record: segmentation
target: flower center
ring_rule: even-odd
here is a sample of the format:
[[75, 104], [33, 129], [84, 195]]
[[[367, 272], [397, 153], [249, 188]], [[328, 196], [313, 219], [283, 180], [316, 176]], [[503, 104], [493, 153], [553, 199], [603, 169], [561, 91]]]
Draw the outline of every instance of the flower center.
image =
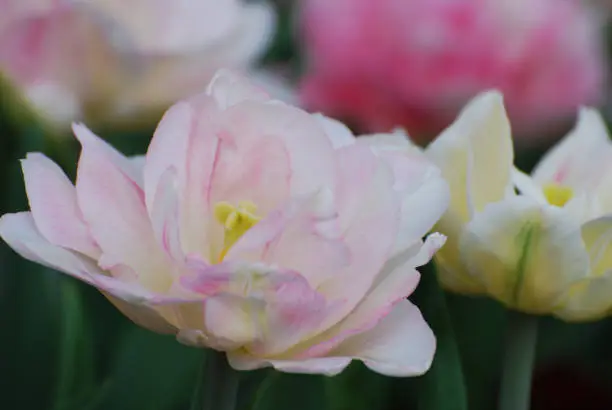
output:
[[227, 202], [220, 202], [215, 205], [214, 212], [215, 218], [224, 226], [224, 237], [223, 248], [218, 258], [218, 262], [222, 261], [231, 247], [236, 243], [241, 236], [258, 222], [261, 218], [255, 215], [257, 208], [253, 202], [249, 201], [240, 201], [237, 207]]
[[562, 207], [573, 197], [573, 191], [570, 187], [553, 183], [548, 183], [550, 184], [546, 184], [542, 187], [543, 193], [546, 199], [550, 204], [555, 206]]

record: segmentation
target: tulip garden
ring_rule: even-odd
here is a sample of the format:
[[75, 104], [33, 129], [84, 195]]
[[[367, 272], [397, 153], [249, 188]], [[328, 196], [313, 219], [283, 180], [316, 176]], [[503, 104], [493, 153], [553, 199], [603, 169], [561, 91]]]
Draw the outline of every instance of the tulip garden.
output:
[[612, 3], [602, 0], [148, 0], [0, 0], [0, 316], [3, 323], [1, 409], [48, 410], [610, 410], [612, 406], [612, 158], [608, 27], [612, 26]]

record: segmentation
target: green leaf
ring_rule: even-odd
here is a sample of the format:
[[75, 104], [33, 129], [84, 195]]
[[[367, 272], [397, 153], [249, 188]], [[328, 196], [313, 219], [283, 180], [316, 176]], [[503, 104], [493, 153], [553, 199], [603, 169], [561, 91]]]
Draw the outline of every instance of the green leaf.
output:
[[324, 376], [302, 375], [289, 374], [277, 372], [272, 372], [260, 386], [254, 401], [253, 410], [333, 410], [327, 405], [326, 394], [326, 381]]
[[451, 317], [462, 359], [464, 376], [466, 383], [470, 410], [490, 410], [496, 406], [496, 393], [499, 386], [499, 376], [501, 369], [501, 364], [505, 310], [502, 305], [493, 300], [486, 298], [467, 297], [450, 293], [447, 296], [447, 304]]
[[468, 406], [467, 401], [466, 389], [458, 345], [453, 329], [444, 294], [433, 271], [423, 273], [421, 282], [414, 296], [414, 301], [421, 310], [426, 320], [433, 330], [437, 340], [437, 349], [431, 369], [419, 379], [418, 410], [467, 410]]
[[337, 376], [325, 379], [327, 396], [331, 410], [363, 410], [382, 409], [387, 408], [389, 401], [390, 386], [392, 379], [386, 377], [378, 374], [368, 369], [360, 362], [355, 361], [343, 372]]
[[156, 410], [183, 410], [189, 408], [189, 403], [197, 377], [198, 369], [202, 361], [203, 350], [186, 347], [178, 343], [174, 337], [158, 335], [146, 330], [134, 326], [130, 326], [122, 341], [116, 348], [117, 352], [108, 382], [109, 384], [106, 396], [102, 399], [96, 409], [131, 410], [137, 409]]
[[[91, 331], [82, 302], [80, 289], [77, 282], [68, 278], [62, 278], [60, 285], [60, 325], [61, 333], [60, 337], [59, 364], [56, 379], [56, 386], [55, 409], [59, 410], [75, 408], [82, 408], [83, 401], [91, 396], [96, 386], [94, 356]], [[56, 273], [48, 272], [52, 275]]]

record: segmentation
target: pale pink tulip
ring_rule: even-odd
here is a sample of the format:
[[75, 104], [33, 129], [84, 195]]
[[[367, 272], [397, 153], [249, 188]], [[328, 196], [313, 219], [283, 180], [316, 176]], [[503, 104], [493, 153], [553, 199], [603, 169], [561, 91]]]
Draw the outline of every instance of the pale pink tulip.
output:
[[433, 136], [450, 124], [461, 108], [480, 91], [495, 88], [503, 92], [516, 136], [535, 140], [574, 116], [579, 105], [598, 103], [604, 91], [605, 58], [602, 45], [601, 21], [585, 3], [573, 0], [304, 0], [300, 16], [307, 61], [307, 68], [301, 90], [305, 105], [334, 116], [349, 119], [362, 129], [385, 132], [397, 126], [405, 126], [414, 138], [422, 140]]
[[232, 73], [220, 72], [205, 93], [174, 105], [162, 118], [145, 157], [126, 158], [80, 124], [73, 127], [82, 148], [75, 188], [57, 166], [42, 154], [29, 154], [22, 163], [31, 212], [4, 215], [0, 220], [0, 236], [23, 257], [65, 272], [100, 289], [131, 320], [154, 331], [174, 334], [183, 343], [226, 351], [231, 365], [238, 370], [270, 366], [289, 372], [336, 374], [357, 358], [375, 371], [397, 377], [423, 373], [430, 367], [436, 340], [416, 307], [407, 300], [420, 279], [416, 267], [425, 264], [446, 239], [437, 233], [421, 240], [448, 206], [448, 188], [437, 169], [420, 157], [392, 156], [356, 139], [344, 125], [320, 115], [312, 115], [271, 98]]
[[[173, 103], [205, 87], [219, 68], [250, 70], [269, 45], [275, 26], [275, 13], [266, 2], [254, 3], [238, 0], [0, 0], [0, 69], [16, 86], [43, 117], [61, 127], [76, 120], [129, 125], [160, 115]], [[283, 93], [286, 86], [281, 82], [274, 82], [273, 86], [278, 84]]]

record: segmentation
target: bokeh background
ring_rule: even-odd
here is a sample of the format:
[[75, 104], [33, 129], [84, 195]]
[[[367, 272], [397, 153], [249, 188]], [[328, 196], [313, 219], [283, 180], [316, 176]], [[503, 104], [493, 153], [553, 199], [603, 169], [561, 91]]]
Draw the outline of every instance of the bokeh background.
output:
[[[233, 0], [0, 0], [0, 209], [2, 213], [27, 209], [19, 161], [29, 151], [43, 151], [74, 177], [79, 149], [68, 128], [72, 121], [83, 121], [127, 155], [143, 154], [162, 114], [173, 102], [202, 90], [217, 68], [229, 68], [246, 74], [277, 98], [344, 120], [357, 132], [385, 132], [401, 126], [421, 145], [449, 125], [463, 104], [481, 90], [495, 87], [503, 91], [514, 129], [517, 165], [528, 172], [545, 150], [572, 128], [579, 105], [596, 105], [611, 120], [609, 76], [611, 42], [609, 18], [612, 5], [604, 1], [554, 0], [280, 0], [274, 2]], [[138, 328], [113, 308], [98, 292], [66, 276], [18, 258], [3, 242], [0, 246], [0, 409], [41, 410], [188, 410], [202, 357], [207, 352], [182, 346], [173, 339]], [[445, 294], [438, 287], [432, 267], [425, 268], [422, 282], [413, 297], [441, 341], [431, 372], [421, 378], [387, 379], [355, 364], [336, 378], [273, 374], [265, 370], [243, 374], [240, 409], [404, 410], [409, 409], [494, 409], [499, 380], [505, 309], [493, 301]], [[542, 318], [532, 401], [533, 410], [612, 410], [612, 319], [574, 326], [549, 318]]]

